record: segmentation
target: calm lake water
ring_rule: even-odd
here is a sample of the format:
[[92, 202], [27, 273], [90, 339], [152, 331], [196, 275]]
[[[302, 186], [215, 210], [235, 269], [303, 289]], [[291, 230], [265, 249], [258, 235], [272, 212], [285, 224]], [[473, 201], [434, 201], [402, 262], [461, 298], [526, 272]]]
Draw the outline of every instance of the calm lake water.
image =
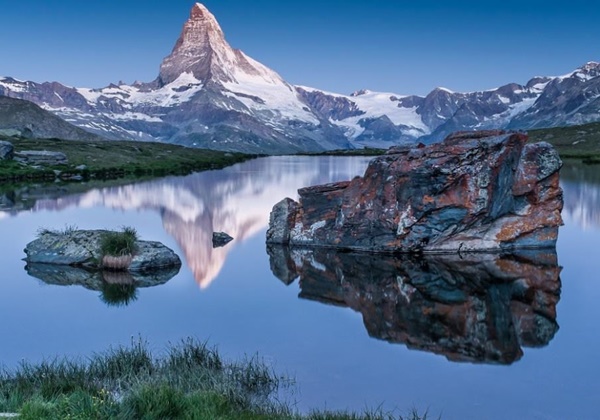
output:
[[[23, 359], [37, 361], [58, 355], [88, 355], [142, 336], [158, 351], [189, 336], [215, 344], [228, 359], [260, 355], [279, 372], [295, 377], [299, 387], [290, 398], [300, 408], [361, 409], [381, 406], [406, 412], [412, 407], [446, 419], [599, 419], [600, 337], [596, 326], [600, 316], [600, 284], [600, 167], [566, 167], [563, 171], [565, 225], [560, 232], [557, 254], [541, 253], [502, 258], [401, 260], [325, 253], [292, 252], [264, 246], [270, 208], [285, 196], [296, 197], [296, 190], [303, 186], [346, 179], [362, 174], [369, 159], [356, 157], [273, 157], [255, 160], [221, 170], [118, 187], [101, 188], [78, 194], [63, 195], [59, 187], [53, 191], [23, 190], [0, 196], [1, 277], [0, 282], [0, 362], [11, 368]], [[135, 227], [143, 239], [158, 240], [175, 250], [185, 263], [177, 275], [162, 285], [139, 288], [129, 306], [109, 305], [101, 285], [84, 279], [85, 287], [54, 278], [37, 279], [25, 270], [23, 249], [40, 227], [62, 229], [69, 224], [84, 229]], [[212, 249], [212, 230], [227, 232], [236, 239], [224, 248]]]

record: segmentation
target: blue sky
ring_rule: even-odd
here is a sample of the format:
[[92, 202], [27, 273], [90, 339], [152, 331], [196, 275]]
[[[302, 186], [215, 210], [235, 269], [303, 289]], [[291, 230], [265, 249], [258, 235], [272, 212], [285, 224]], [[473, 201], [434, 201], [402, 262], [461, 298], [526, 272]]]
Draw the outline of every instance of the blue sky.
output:
[[[376, 0], [365, 1], [317, 0], [290, 1], [274, 0], [205, 0], [204, 4], [213, 12], [221, 24], [230, 44], [277, 71], [289, 82], [344, 93], [364, 88], [401, 94], [424, 94], [439, 85], [457, 91], [488, 89], [510, 82], [524, 83], [534, 75], [562, 75], [589, 61], [600, 61], [598, 26], [600, 15], [591, 1], [573, 0], [559, 3], [547, 1], [486, 1]], [[194, 2], [186, 0], [107, 0], [92, 2], [78, 0], [44, 1], [40, 0], [16, 1], [0, 0], [0, 75], [36, 81], [59, 81], [68, 85], [86, 87], [101, 87], [120, 80], [127, 82], [153, 80], [157, 75], [160, 62], [171, 50]]]

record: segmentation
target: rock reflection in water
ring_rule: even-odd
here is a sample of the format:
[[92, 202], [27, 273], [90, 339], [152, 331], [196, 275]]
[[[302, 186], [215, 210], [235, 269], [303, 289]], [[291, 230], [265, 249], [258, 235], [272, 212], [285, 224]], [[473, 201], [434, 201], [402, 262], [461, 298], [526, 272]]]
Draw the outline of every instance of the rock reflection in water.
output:
[[144, 288], [158, 286], [166, 283], [178, 274], [180, 267], [137, 273], [104, 271], [98, 270], [88, 270], [83, 268], [59, 265], [28, 263], [25, 269], [30, 276], [36, 278], [49, 285], [66, 286], [79, 285], [89, 290], [101, 292], [101, 300], [109, 306], [126, 306], [136, 300], [138, 288]]
[[511, 255], [488, 254], [442, 255], [417, 257], [346, 253], [324, 249], [291, 249], [279, 246], [268, 246], [272, 271], [280, 280], [289, 285], [299, 278], [301, 298], [338, 306], [348, 307], [362, 314], [365, 326], [370, 336], [393, 343], [403, 343], [409, 348], [441, 354], [454, 361], [500, 364], [511, 364], [522, 357], [522, 347], [540, 347], [549, 344], [558, 329], [556, 318], [556, 306], [560, 297], [560, 271], [555, 250], [526, 251]]

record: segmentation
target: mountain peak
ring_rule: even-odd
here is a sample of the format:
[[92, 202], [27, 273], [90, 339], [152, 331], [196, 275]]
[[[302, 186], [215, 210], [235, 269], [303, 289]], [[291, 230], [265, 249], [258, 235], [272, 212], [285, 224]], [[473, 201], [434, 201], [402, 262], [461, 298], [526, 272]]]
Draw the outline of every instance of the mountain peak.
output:
[[205, 15], [208, 15], [212, 16], [212, 15], [208, 9], [202, 3], [196, 2], [192, 8], [190, 18], [194, 19], [195, 18], [200, 18]]
[[158, 82], [163, 86], [172, 83], [185, 73], [190, 74], [201, 83], [216, 82], [220, 84], [229, 83], [238, 83], [240, 78], [257, 77], [270, 84], [279, 84], [284, 83], [276, 73], [248, 57], [243, 52], [233, 49], [227, 42], [220, 26], [213, 14], [202, 3], [196, 3], [192, 8], [189, 19], [184, 25], [182, 32], [171, 53], [161, 64]]
[[195, 3], [191, 10], [190, 15], [188, 22], [191, 21], [196, 22], [200, 22], [211, 27], [210, 29], [215, 29], [221, 31], [220, 25], [218, 23], [214, 15], [201, 3]]
[[231, 56], [233, 53], [226, 41], [222, 29], [214, 16], [202, 3], [196, 3], [192, 8], [189, 18], [184, 25], [181, 34], [169, 56], [165, 58], [161, 65], [159, 77], [161, 84], [165, 85], [172, 82], [185, 72], [192, 73], [198, 80], [205, 82], [211, 78], [215, 53], [220, 56]]

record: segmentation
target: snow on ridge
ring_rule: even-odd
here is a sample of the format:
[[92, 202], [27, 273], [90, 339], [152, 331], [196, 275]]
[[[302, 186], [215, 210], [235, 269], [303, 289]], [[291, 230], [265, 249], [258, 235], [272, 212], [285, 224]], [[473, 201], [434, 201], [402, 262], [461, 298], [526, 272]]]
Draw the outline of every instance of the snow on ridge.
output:
[[111, 98], [115, 98], [126, 104], [130, 104], [134, 106], [148, 104], [163, 107], [169, 107], [190, 101], [196, 93], [203, 89], [203, 84], [190, 73], [184, 72], [175, 80], [159, 89], [141, 92], [139, 87], [128, 85], [121, 85], [117, 87], [108, 87], [100, 89], [78, 88], [77, 92], [87, 100], [90, 105], [96, 105], [99, 101], [101, 97]]
[[407, 97], [407, 95], [400, 95], [389, 92], [378, 92], [363, 90], [360, 95], [352, 96], [333, 93], [305, 86], [297, 85], [296, 87], [312, 93], [317, 92], [336, 98], [343, 98], [350, 102], [355, 104], [358, 109], [364, 112], [364, 114], [343, 119], [344, 120], [330, 120], [331, 123], [343, 128], [351, 139], [355, 139], [363, 133], [365, 129], [360, 126], [359, 121], [366, 118], [378, 118], [386, 116], [396, 125], [405, 125], [410, 127], [422, 135], [428, 134], [432, 131], [426, 125], [419, 114], [417, 114], [417, 107], [399, 107], [398, 100]]
[[[274, 117], [278, 115], [288, 120], [297, 120], [316, 125], [320, 122], [308, 109], [301, 99], [298, 92], [281, 78], [278, 74], [245, 55], [249, 62], [259, 74], [251, 74], [243, 69], [236, 69], [233, 75], [236, 82], [226, 82], [221, 84], [233, 95], [228, 95], [243, 103], [249, 109], [260, 111], [270, 111]], [[265, 103], [260, 103], [248, 97], [241, 96], [235, 94], [240, 94], [259, 98]]]
[[7, 82], [12, 78], [0, 78], [0, 86], [1, 86], [13, 92], [26, 92], [27, 90], [27, 82], [22, 81], [18, 81], [14, 79], [17, 83], [13, 83]]

